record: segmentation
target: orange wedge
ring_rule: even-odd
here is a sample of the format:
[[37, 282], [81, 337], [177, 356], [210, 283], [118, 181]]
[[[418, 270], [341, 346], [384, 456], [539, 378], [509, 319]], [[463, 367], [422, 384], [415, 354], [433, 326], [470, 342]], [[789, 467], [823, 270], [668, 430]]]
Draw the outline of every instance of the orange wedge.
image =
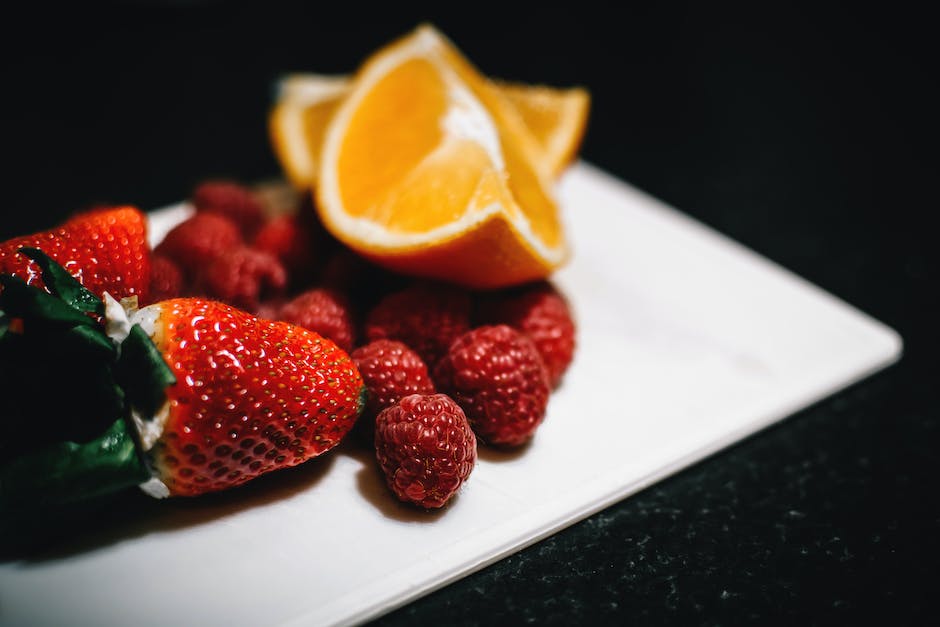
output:
[[539, 165], [539, 144], [512, 103], [460, 55], [454, 46], [430, 26], [424, 26], [374, 54], [356, 74], [348, 92], [331, 117], [324, 134], [317, 178], [317, 207], [323, 222], [336, 237], [358, 253], [391, 270], [483, 288], [500, 287], [545, 277], [566, 260], [567, 250], [548, 171]]
[[559, 89], [545, 86], [535, 86], [507, 83], [496, 83], [499, 89], [515, 107], [540, 145], [541, 159], [549, 172], [556, 176], [560, 175], [575, 156], [580, 146], [587, 123], [590, 101], [589, 92], [582, 88]]
[[349, 88], [349, 81], [345, 76], [295, 75], [282, 80], [279, 86], [277, 100], [269, 115], [269, 134], [276, 155], [288, 179], [295, 187], [304, 188], [312, 184], [317, 169], [320, 146], [327, 121]]
[[[311, 74], [290, 74], [280, 82], [276, 101], [269, 114], [269, 131], [275, 152], [292, 184], [300, 188], [311, 186], [316, 176], [316, 167], [325, 125], [334, 110], [349, 91], [350, 79], [345, 76]], [[578, 150], [586, 127], [590, 103], [589, 93], [583, 88], [558, 88], [500, 81], [496, 86], [515, 107], [539, 144], [539, 165], [557, 178], [571, 162]]]

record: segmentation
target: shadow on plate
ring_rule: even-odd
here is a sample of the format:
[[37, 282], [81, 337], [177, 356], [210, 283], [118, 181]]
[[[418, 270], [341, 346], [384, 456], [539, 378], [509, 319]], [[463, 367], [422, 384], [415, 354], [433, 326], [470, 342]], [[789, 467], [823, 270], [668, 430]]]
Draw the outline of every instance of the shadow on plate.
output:
[[442, 508], [434, 510], [427, 510], [400, 501], [387, 486], [383, 475], [376, 461], [374, 451], [367, 447], [360, 445], [351, 445], [343, 448], [342, 452], [357, 460], [361, 466], [356, 475], [356, 484], [361, 496], [385, 517], [399, 522], [420, 524], [432, 522], [444, 515], [449, 508], [449, 504]]
[[498, 447], [479, 443], [477, 453], [480, 460], [497, 463], [514, 461], [524, 456], [531, 447], [532, 439], [526, 442], [526, 443], [516, 447]]
[[315, 486], [327, 474], [335, 459], [335, 449], [305, 464], [264, 475], [234, 489], [190, 498], [153, 499], [135, 488], [95, 502], [57, 510], [13, 525], [7, 517], [0, 538], [0, 561], [22, 560], [36, 562], [59, 559], [94, 550], [155, 533], [169, 532], [210, 523], [252, 508], [264, 506], [290, 497]]

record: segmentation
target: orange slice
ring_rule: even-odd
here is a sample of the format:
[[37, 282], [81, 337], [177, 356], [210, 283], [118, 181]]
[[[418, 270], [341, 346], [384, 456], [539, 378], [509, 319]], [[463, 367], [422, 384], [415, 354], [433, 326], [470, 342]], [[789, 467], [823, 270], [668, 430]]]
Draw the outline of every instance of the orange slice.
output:
[[[316, 167], [325, 125], [332, 113], [349, 91], [350, 79], [345, 76], [311, 74], [290, 74], [280, 82], [277, 99], [269, 115], [269, 131], [276, 154], [291, 182], [299, 188], [311, 186], [316, 176]], [[558, 88], [500, 81], [497, 86], [515, 107], [539, 144], [541, 167], [558, 177], [571, 162], [578, 150], [586, 128], [590, 102], [589, 92], [582, 88]]]
[[269, 115], [269, 134], [276, 155], [287, 177], [294, 186], [300, 188], [308, 187], [313, 181], [317, 168], [319, 151], [327, 121], [349, 88], [349, 82], [346, 77], [317, 75], [293, 75], [281, 81], [276, 103]]
[[479, 287], [501, 287], [547, 276], [566, 259], [567, 251], [557, 206], [551, 196], [549, 173], [539, 165], [539, 146], [514, 106], [435, 29], [425, 26], [374, 54], [355, 76], [349, 92], [332, 115], [324, 135], [317, 179], [317, 205], [322, 221], [335, 236], [363, 256], [396, 271]]
[[497, 83], [499, 89], [513, 104], [540, 145], [541, 159], [548, 170], [556, 176], [561, 174], [577, 153], [586, 128], [590, 103], [589, 92], [582, 88], [559, 89], [545, 86], [534, 86], [509, 83]]

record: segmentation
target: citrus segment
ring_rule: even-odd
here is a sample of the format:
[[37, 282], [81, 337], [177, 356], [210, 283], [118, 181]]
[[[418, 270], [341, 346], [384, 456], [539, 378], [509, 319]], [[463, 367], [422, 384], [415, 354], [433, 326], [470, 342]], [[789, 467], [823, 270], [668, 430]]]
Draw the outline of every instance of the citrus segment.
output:
[[508, 83], [499, 83], [498, 88], [515, 107], [538, 142], [547, 166], [554, 175], [559, 175], [575, 156], [582, 140], [587, 123], [590, 101], [589, 93], [583, 88], [558, 89], [544, 86], [533, 86]]
[[[269, 130], [275, 151], [290, 181], [297, 187], [308, 187], [314, 182], [324, 129], [330, 117], [349, 90], [351, 81], [350, 77], [313, 74], [292, 74], [280, 82], [277, 100], [269, 115]], [[554, 176], [559, 176], [575, 156], [585, 131], [590, 103], [589, 93], [583, 88], [557, 88], [499, 81], [495, 86], [517, 110], [524, 123], [537, 142], [544, 169]]]
[[499, 287], [544, 277], [565, 260], [566, 250], [557, 207], [551, 196], [549, 172], [539, 160], [539, 145], [507, 98], [496, 90], [448, 41], [430, 27], [424, 27], [373, 55], [360, 70], [328, 123], [319, 160], [317, 206], [324, 224], [345, 244], [375, 262], [398, 271], [480, 287]]
[[337, 77], [317, 75], [293, 75], [281, 81], [276, 102], [269, 115], [269, 135], [275, 152], [289, 180], [296, 188], [308, 187], [317, 168], [317, 157], [327, 122], [342, 97], [348, 90], [348, 80], [344, 77]]
[[442, 141], [443, 129], [434, 122], [444, 117], [448, 104], [445, 85], [433, 65], [422, 59], [410, 59], [393, 69], [378, 81], [362, 99], [346, 127], [338, 170], [350, 182], [340, 181], [342, 201], [347, 212], [356, 217], [381, 204], [387, 191], [401, 184], [403, 178], [416, 168]]

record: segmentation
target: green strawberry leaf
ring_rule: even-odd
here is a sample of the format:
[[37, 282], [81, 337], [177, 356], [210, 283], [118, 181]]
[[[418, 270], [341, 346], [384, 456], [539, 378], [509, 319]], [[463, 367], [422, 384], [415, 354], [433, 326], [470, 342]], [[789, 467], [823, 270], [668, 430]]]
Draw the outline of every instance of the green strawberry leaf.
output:
[[[0, 412], [0, 447], [5, 448], [0, 457], [8, 453], [21, 455], [53, 441], [85, 442], [95, 439], [116, 419], [126, 413], [124, 394], [115, 382], [113, 366], [116, 355], [116, 347], [98, 344], [96, 339], [88, 340], [82, 336], [88, 332], [88, 327], [75, 327], [70, 329], [50, 330], [43, 333], [8, 333], [0, 343], [0, 396], [3, 400]], [[4, 440], [12, 446], [1, 447]]]
[[0, 423], [0, 512], [37, 511], [102, 495], [146, 481], [151, 475], [140, 448], [136, 429], [131, 423], [131, 406], [150, 418], [165, 401], [165, 390], [176, 378], [146, 334], [136, 324], [119, 348], [107, 335], [99, 317], [104, 315], [104, 304], [57, 263], [37, 249], [23, 248], [20, 252], [39, 264], [46, 289], [31, 286], [16, 276], [0, 273]]
[[23, 280], [13, 275], [0, 274], [0, 285], [3, 289], [0, 293], [0, 309], [4, 310], [9, 317], [16, 318], [22, 318], [27, 325], [34, 320], [54, 326], [96, 326], [96, 322], [90, 317], [69, 305], [55, 296], [44, 291], [30, 286]]
[[139, 325], [135, 324], [131, 328], [129, 335], [121, 344], [119, 357], [115, 367], [117, 378], [129, 402], [146, 419], [151, 419], [166, 400], [165, 391], [167, 387], [176, 383], [176, 378], [160, 352]]
[[18, 252], [30, 258], [40, 266], [44, 283], [49, 290], [68, 305], [82, 312], [99, 314], [104, 315], [104, 305], [101, 299], [82, 285], [75, 277], [42, 251], [38, 249], [29, 247], [22, 247]]
[[65, 354], [78, 357], [80, 359], [85, 359], [89, 367], [93, 365], [91, 361], [100, 362], [98, 361], [111, 362], [115, 358], [117, 351], [115, 346], [108, 336], [103, 333], [97, 328], [86, 326], [77, 326], [66, 330], [60, 334], [56, 334], [57, 344], [56, 350], [60, 350]]
[[132, 429], [124, 418], [118, 418], [95, 439], [82, 443], [68, 441], [51, 443], [27, 455], [12, 458], [0, 465], [0, 510], [5, 512], [61, 505], [93, 498], [142, 483], [152, 476], [138, 448]]

